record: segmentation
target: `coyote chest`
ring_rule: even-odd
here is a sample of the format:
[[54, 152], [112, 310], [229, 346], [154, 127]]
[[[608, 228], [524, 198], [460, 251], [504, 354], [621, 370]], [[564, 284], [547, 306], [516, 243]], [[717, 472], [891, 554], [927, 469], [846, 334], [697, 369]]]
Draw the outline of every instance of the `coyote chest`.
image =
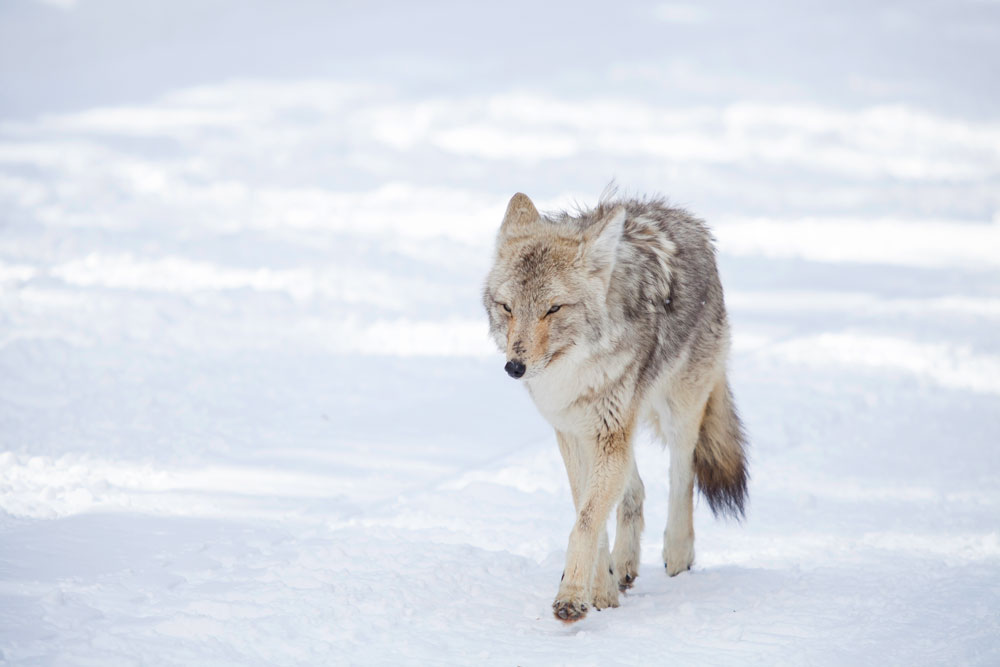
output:
[[565, 368], [553, 369], [553, 371], [528, 381], [527, 385], [531, 396], [541, 415], [556, 429], [568, 433], [578, 433], [587, 429], [593, 413], [593, 409], [588, 399], [591, 389], [574, 377], [576, 368], [569, 364], [564, 364]]
[[542, 416], [557, 430], [581, 436], [594, 432], [602, 411], [601, 402], [622, 392], [622, 377], [612, 377], [616, 366], [615, 359], [579, 359], [583, 355], [578, 354], [550, 367], [547, 372], [528, 380], [526, 384], [534, 403]]

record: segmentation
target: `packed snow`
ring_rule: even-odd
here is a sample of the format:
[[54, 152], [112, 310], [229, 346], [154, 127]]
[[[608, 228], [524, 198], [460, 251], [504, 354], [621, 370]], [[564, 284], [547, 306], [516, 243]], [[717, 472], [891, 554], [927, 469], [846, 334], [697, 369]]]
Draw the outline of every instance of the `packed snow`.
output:
[[[0, 5], [0, 663], [77, 665], [560, 664], [1000, 664], [1000, 96], [994, 79], [1000, 56], [1000, 5], [984, 2], [773, 4], [756, 11], [734, 2], [699, 4], [548, 5], [229, 3], [26, 0]], [[750, 504], [746, 522], [715, 521], [704, 502], [696, 503], [696, 567], [669, 579], [660, 558], [669, 456], [643, 432], [635, 445], [648, 495], [640, 577], [619, 606], [565, 626], [550, 613], [575, 515], [554, 436], [488, 340], [479, 294], [504, 206], [514, 191], [525, 191], [545, 210], [591, 204], [612, 177], [629, 193], [661, 193], [706, 219], [715, 231], [734, 336], [729, 376], [751, 440]]]

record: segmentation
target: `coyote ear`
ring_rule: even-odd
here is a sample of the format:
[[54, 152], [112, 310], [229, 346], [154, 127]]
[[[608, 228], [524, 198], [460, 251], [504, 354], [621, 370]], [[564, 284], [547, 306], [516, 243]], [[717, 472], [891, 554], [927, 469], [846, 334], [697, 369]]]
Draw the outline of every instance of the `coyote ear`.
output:
[[611, 272], [614, 267], [618, 246], [623, 234], [626, 217], [626, 209], [622, 206], [618, 206], [602, 220], [595, 223], [588, 229], [589, 236], [586, 240], [586, 255], [593, 270], [609, 277]]
[[516, 193], [511, 199], [508, 205], [500, 231], [501, 236], [514, 236], [520, 234], [533, 223], [540, 219], [540, 214], [529, 197], [522, 193]]

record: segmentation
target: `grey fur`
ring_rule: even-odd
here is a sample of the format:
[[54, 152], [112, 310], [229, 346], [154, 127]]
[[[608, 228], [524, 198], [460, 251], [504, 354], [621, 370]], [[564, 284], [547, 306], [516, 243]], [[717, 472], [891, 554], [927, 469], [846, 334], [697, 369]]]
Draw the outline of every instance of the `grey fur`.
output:
[[[604, 200], [594, 209], [572, 216], [564, 212], [546, 219], [553, 223], [587, 230], [619, 206], [624, 206], [627, 213], [624, 229], [623, 248], [618, 252], [607, 298], [607, 307], [611, 317], [632, 323], [632, 335], [624, 343], [634, 350], [640, 361], [639, 380], [644, 388], [654, 379], [658, 370], [664, 368], [684, 347], [689, 340], [696, 340], [695, 352], [700, 355], [715, 347], [724, 332], [726, 317], [723, 302], [723, 294], [716, 267], [713, 240], [704, 223], [683, 209], [669, 206], [663, 198]], [[671, 276], [664, 276], [656, 251], [663, 252], [664, 238], [676, 249], [670, 254]], [[648, 234], [651, 228], [657, 233]]]

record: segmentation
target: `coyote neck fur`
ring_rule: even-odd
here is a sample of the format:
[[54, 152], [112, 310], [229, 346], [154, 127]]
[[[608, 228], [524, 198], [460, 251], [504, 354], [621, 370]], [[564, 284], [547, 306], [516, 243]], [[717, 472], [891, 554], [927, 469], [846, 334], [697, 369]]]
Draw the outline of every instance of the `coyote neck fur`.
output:
[[578, 352], [570, 352], [567, 357], [552, 365], [548, 372], [528, 380], [526, 384], [530, 395], [542, 415], [558, 430], [582, 437], [595, 434], [605, 419], [612, 418], [618, 420], [617, 415], [604, 415], [614, 406], [631, 404], [630, 388], [635, 386], [635, 369], [629, 367], [627, 354], [623, 352], [605, 357], [591, 355], [586, 359]]

